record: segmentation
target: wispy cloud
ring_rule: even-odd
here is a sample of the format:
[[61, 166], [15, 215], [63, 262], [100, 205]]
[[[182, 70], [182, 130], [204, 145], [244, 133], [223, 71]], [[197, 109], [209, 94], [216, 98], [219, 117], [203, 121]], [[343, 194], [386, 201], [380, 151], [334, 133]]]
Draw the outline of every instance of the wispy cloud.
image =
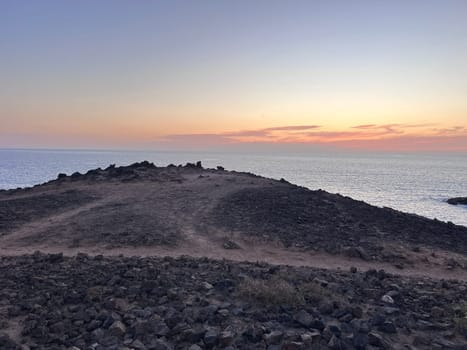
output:
[[462, 135], [452, 135], [448, 136], [430, 135], [421, 136], [415, 135], [405, 135], [391, 138], [379, 139], [348, 140], [335, 142], [333, 145], [339, 148], [359, 150], [387, 151], [394, 152], [399, 151], [403, 152], [407, 151], [416, 152], [467, 152], [467, 134]]
[[392, 150], [442, 150], [467, 151], [467, 128], [463, 126], [439, 127], [433, 124], [366, 124], [353, 126], [343, 130], [331, 130], [319, 125], [294, 125], [216, 133], [192, 134], [182, 134], [168, 135], [157, 141], [167, 144], [174, 144], [202, 146], [244, 144], [255, 143], [322, 145], [334, 146], [344, 148]]
[[452, 126], [454, 127], [442, 128], [436, 128], [432, 129], [436, 135], [452, 135], [467, 134], [467, 128], [464, 126]]
[[228, 132], [201, 134], [176, 134], [164, 136], [160, 141], [166, 142], [181, 141], [193, 141], [197, 143], [203, 142], [209, 144], [218, 142], [223, 143], [252, 142], [276, 142], [289, 135], [297, 137], [311, 130], [320, 128], [320, 125], [294, 125], [292, 126], [283, 126], [257, 129]]

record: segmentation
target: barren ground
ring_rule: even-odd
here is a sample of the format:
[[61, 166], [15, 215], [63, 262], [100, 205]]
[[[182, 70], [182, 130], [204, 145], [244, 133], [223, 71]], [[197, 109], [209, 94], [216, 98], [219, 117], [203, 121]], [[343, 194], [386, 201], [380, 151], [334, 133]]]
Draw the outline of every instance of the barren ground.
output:
[[379, 268], [402, 275], [426, 276], [467, 280], [466, 260], [467, 228], [398, 212], [388, 208], [377, 208], [358, 201], [321, 191], [312, 191], [287, 183], [243, 173], [204, 169], [194, 166], [157, 168], [146, 162], [127, 167], [91, 171], [87, 174], [65, 177], [31, 189], [0, 191], [0, 254], [6, 256], [27, 254], [37, 250], [45, 252], [62, 252], [67, 255], [83, 252], [93, 254], [139, 256], [188, 256], [241, 261], [263, 261], [274, 264], [340, 269], [348, 269], [351, 265], [361, 269]]

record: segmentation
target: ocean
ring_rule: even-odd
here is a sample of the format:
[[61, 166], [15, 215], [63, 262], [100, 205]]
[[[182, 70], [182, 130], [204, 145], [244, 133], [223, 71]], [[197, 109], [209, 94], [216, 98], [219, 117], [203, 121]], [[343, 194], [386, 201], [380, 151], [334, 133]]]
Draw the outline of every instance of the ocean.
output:
[[56, 178], [58, 173], [82, 172], [99, 167], [105, 168], [110, 164], [127, 165], [137, 161], [148, 160], [159, 166], [171, 164], [181, 164], [201, 160], [205, 167], [223, 166], [228, 170], [247, 171], [260, 175], [277, 179], [283, 178], [293, 183], [313, 189], [321, 189], [334, 193], [339, 193], [381, 207], [390, 207], [395, 209], [461, 225], [467, 226], [467, 206], [452, 206], [444, 202], [450, 197], [467, 196], [467, 155], [459, 154], [390, 154], [340, 153], [284, 154], [216, 152], [135, 151], [69, 150], [46, 150], [0, 149], [0, 189], [8, 189], [36, 185]]

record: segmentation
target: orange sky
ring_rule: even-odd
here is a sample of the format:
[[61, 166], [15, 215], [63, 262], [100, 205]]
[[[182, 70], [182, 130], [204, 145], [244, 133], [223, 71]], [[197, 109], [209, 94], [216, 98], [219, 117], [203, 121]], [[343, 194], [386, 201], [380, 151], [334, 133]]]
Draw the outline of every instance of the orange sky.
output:
[[9, 2], [0, 13], [0, 147], [65, 148], [147, 148], [182, 149], [251, 146], [261, 144], [315, 146], [348, 149], [395, 151], [467, 151], [467, 2], [458, 0], [411, 2], [400, 0], [381, 2], [367, 0], [351, 1], [230, 1], [116, 2], [99, 1], [65, 2], [54, 0], [44, 0], [39, 2]]
[[298, 125], [246, 130], [230, 132], [197, 134], [187, 134], [169, 135], [162, 138], [162, 142], [156, 144], [161, 145], [167, 142], [167, 145], [179, 144], [187, 146], [192, 145], [199, 147], [206, 147], [219, 145], [254, 144], [258, 143], [271, 144], [289, 144], [326, 146], [333, 148], [361, 150], [388, 151], [434, 151], [463, 152], [467, 151], [467, 128], [460, 126], [444, 128], [434, 124], [366, 124], [338, 130], [331, 130], [319, 125]]

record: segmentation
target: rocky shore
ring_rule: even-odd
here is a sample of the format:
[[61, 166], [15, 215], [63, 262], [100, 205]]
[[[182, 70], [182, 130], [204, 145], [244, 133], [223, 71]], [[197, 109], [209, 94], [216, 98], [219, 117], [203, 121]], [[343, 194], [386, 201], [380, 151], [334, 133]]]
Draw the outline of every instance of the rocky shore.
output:
[[363, 272], [354, 270], [334, 272], [309, 268], [299, 268], [182, 257], [178, 259], [166, 258], [108, 257], [79, 254], [73, 258], [66, 258], [59, 254], [49, 255], [37, 253], [29, 256], [0, 259], [0, 349], [11, 349], [153, 349], [158, 350], [181, 349], [366, 349], [467, 349], [467, 283], [459, 281], [405, 278], [374, 270]]

